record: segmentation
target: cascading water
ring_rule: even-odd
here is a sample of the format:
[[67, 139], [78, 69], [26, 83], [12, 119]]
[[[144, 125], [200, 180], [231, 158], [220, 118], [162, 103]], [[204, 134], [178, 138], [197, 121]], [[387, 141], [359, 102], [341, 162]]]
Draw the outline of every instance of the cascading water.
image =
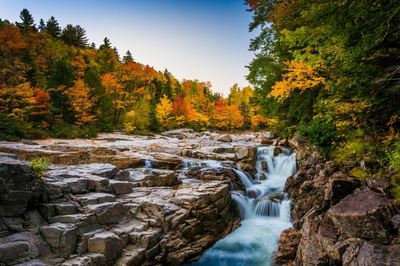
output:
[[290, 150], [281, 148], [277, 151], [275, 147], [264, 147], [258, 149], [257, 154], [256, 166], [257, 176], [263, 176], [267, 179], [253, 182], [250, 176], [242, 170], [235, 170], [236, 174], [243, 184], [246, 189], [246, 193], [235, 191], [232, 192], [232, 197], [239, 207], [243, 219], [240, 227], [224, 238], [220, 240], [211, 248], [204, 253], [200, 259], [192, 265], [217, 265], [266, 266], [273, 265], [273, 253], [276, 249], [280, 233], [285, 229], [291, 226], [290, 221], [290, 201], [283, 192], [284, 185], [287, 178], [293, 174], [296, 170], [296, 158], [294, 153], [290, 153]]

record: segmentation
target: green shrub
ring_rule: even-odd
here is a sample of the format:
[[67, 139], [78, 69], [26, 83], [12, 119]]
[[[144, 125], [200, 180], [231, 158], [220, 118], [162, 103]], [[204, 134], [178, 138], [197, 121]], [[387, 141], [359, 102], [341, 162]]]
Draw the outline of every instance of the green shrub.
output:
[[396, 203], [400, 203], [400, 185], [395, 186], [391, 191], [392, 195], [393, 196]]
[[23, 127], [21, 125], [21, 121], [18, 121], [11, 118], [5, 114], [4, 113], [0, 113], [0, 140], [18, 140], [24, 137]]
[[369, 178], [369, 176], [368, 172], [365, 171], [359, 167], [355, 167], [353, 168], [349, 171], [349, 175], [359, 180], [365, 180], [368, 176]]
[[400, 171], [400, 140], [393, 145], [393, 149], [388, 152], [387, 154], [389, 165], [394, 169], [398, 171]]
[[317, 145], [322, 147], [331, 146], [336, 139], [337, 135], [336, 127], [330, 122], [318, 117], [314, 117], [310, 123], [306, 125], [300, 126], [299, 130], [300, 134], [307, 138], [312, 144]]
[[31, 160], [31, 165], [32, 169], [35, 173], [39, 177], [43, 175], [43, 172], [47, 170], [48, 168], [49, 161], [45, 158], [40, 157], [36, 157]]
[[359, 162], [371, 148], [367, 142], [363, 139], [359, 138], [355, 139], [353, 139], [341, 144], [341, 146], [336, 150], [334, 155], [335, 159], [335, 161], [341, 164], [345, 163], [349, 160], [351, 160], [355, 162]]

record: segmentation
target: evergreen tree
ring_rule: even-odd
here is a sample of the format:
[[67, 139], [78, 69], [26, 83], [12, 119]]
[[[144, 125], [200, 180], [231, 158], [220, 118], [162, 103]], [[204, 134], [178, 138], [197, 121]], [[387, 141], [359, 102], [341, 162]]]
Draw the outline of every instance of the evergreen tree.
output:
[[75, 28], [76, 28], [77, 38], [77, 45], [75, 46], [82, 47], [86, 47], [88, 44], [88, 39], [86, 35], [86, 32], [80, 25], [76, 25]]
[[133, 62], [134, 61], [132, 55], [130, 51], [128, 50], [125, 55], [124, 57], [123, 55], [123, 63]]
[[43, 19], [40, 19], [39, 25], [38, 28], [39, 31], [42, 32], [46, 31], [46, 26]]
[[60, 38], [61, 34], [61, 28], [59, 25], [58, 21], [53, 16], [47, 21], [46, 26], [46, 32], [52, 36], [52, 37], [56, 38]]
[[92, 50], [93, 49], [96, 50], [96, 45], [93, 41], [90, 46]]
[[110, 49], [111, 47], [111, 43], [110, 41], [106, 36], [103, 41], [103, 45], [102, 43], [99, 48], [102, 49], [106, 48]]
[[26, 32], [29, 31], [37, 31], [36, 27], [35, 26], [33, 17], [27, 9], [23, 9], [20, 13], [20, 16], [19, 16], [22, 22], [16, 22], [17, 27], [22, 31]]
[[68, 24], [63, 30], [61, 35], [61, 39], [67, 44], [72, 45], [78, 47], [86, 47], [87, 45], [88, 40], [87, 39], [85, 30], [80, 26], [79, 25], [75, 26]]
[[120, 56], [118, 51], [116, 47], [113, 48], [113, 49], [115, 56], [116, 57], [119, 62], [120, 60]]

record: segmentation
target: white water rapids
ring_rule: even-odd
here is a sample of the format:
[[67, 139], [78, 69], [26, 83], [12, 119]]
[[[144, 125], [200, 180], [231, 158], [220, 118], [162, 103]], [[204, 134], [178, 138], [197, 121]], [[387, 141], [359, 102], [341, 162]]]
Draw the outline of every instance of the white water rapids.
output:
[[[284, 185], [287, 178], [293, 174], [296, 170], [296, 159], [295, 154], [285, 149], [281, 149], [278, 155], [274, 157], [274, 151], [275, 147], [270, 147], [258, 148], [257, 154], [256, 167], [258, 180], [254, 180], [248, 173], [240, 170], [234, 170], [246, 189], [246, 194], [236, 191], [232, 191], [232, 197], [238, 205], [243, 219], [239, 228], [217, 242], [200, 257], [201, 258], [192, 265], [201, 266], [229, 266], [266, 266], [273, 265], [273, 254], [277, 248], [277, 243], [281, 232], [285, 229], [290, 227], [290, 201], [283, 192]], [[267, 177], [264, 181], [261, 177]]]

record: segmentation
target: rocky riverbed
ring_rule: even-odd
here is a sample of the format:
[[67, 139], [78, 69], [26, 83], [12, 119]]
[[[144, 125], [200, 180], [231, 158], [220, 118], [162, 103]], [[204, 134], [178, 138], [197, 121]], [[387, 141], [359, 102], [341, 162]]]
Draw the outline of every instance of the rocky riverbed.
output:
[[[84, 140], [80, 139], [70, 140], [51, 139], [34, 141], [10, 142], [0, 142], [0, 217], [0, 265], [155, 265], [159, 264], [180, 265], [194, 260], [207, 248], [237, 227], [240, 221], [237, 209], [231, 198], [230, 188], [243, 189], [242, 184], [230, 167], [237, 167], [254, 172], [256, 146], [270, 144], [274, 141], [270, 133], [227, 135], [212, 133], [195, 133], [189, 130], [176, 130], [162, 135], [141, 137], [116, 134], [100, 134], [97, 139]], [[37, 156], [49, 159], [49, 168], [40, 178], [33, 173], [29, 161]]]
[[293, 227], [284, 231], [281, 235], [276, 259], [277, 265], [334, 265], [367, 266], [386, 265], [391, 266], [400, 265], [400, 212], [399, 205], [394, 202], [390, 195], [390, 184], [384, 178], [378, 179], [368, 176], [364, 181], [354, 178], [341, 169], [332, 161], [328, 161], [302, 139], [297, 137], [290, 142], [296, 147], [299, 170], [288, 179], [285, 186], [285, 190], [293, 200], [291, 216]]

